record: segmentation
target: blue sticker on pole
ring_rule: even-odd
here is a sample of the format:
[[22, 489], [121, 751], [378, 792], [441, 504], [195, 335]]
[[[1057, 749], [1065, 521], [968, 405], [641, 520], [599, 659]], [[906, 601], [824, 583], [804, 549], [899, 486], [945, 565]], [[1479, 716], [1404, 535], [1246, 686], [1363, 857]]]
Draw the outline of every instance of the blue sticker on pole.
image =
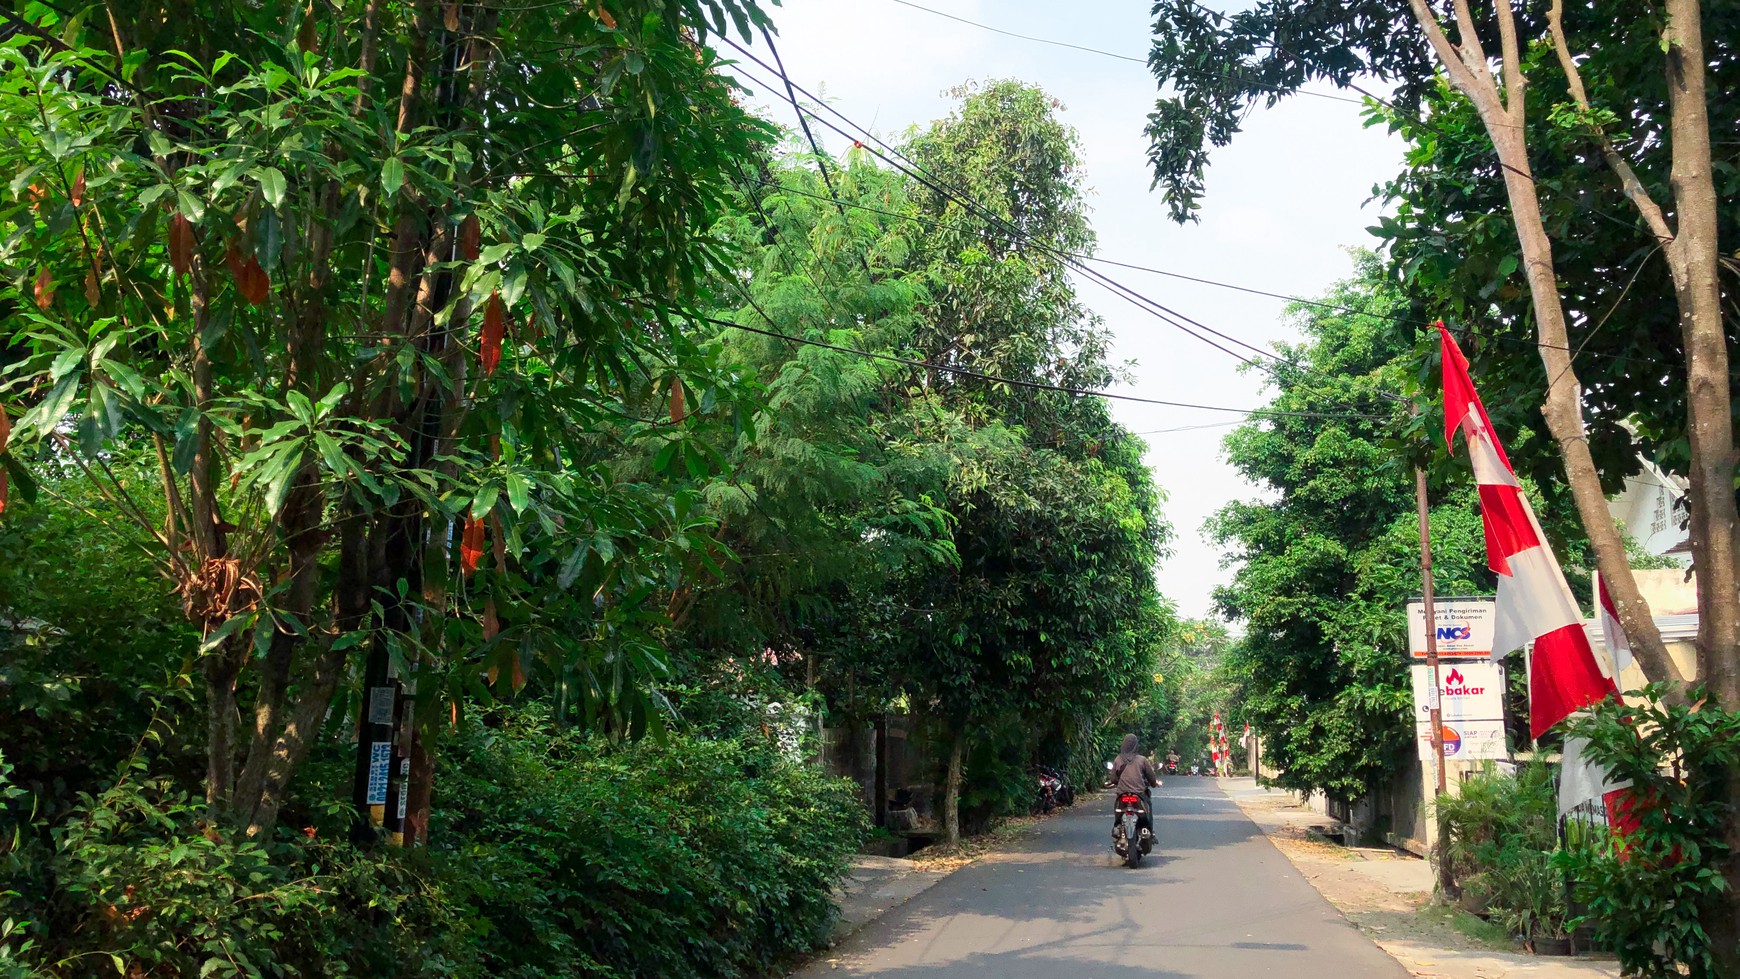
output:
[[367, 788], [367, 805], [384, 805], [387, 800], [391, 747], [391, 742], [372, 742], [370, 748], [370, 758]]

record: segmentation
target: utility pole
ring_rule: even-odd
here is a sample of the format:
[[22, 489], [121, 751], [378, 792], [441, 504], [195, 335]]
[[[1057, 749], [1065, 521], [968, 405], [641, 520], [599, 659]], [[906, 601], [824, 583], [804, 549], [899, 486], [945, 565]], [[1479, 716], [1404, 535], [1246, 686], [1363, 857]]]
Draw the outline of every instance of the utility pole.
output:
[[[1415, 484], [1423, 581], [1423, 606], [1427, 660], [1429, 721], [1435, 762], [1437, 787], [1436, 796], [1440, 798], [1447, 793], [1447, 774], [1444, 750], [1438, 657], [1437, 653], [1436, 626], [1426, 474], [1421, 466], [1415, 466]], [[1453, 885], [1445, 855], [1445, 839], [1440, 825], [1435, 847], [1439, 890], [1448, 896]]]

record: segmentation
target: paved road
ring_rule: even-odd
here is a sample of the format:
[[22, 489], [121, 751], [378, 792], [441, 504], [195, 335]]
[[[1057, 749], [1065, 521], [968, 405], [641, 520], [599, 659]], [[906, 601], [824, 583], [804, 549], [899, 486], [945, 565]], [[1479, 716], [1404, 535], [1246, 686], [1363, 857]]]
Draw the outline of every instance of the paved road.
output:
[[1409, 975], [1337, 913], [1227, 798], [1213, 779], [1173, 778], [1155, 794], [1161, 842], [1135, 871], [1112, 862], [1109, 803], [1103, 795], [1043, 824], [1020, 846], [972, 864], [869, 925], [797, 975], [802, 979], [861, 976], [895, 979], [1240, 979], [1270, 976], [1303, 979], [1405, 979]]

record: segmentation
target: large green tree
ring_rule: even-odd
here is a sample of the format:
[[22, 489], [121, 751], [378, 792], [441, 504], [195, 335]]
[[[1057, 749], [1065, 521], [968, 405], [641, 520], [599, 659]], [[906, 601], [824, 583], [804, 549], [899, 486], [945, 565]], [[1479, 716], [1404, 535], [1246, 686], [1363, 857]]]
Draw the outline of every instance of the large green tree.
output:
[[[1280, 786], [1352, 801], [1383, 782], [1412, 745], [1411, 696], [1406, 670], [1405, 602], [1421, 588], [1413, 473], [1395, 445], [1411, 421], [1407, 406], [1389, 397], [1408, 386], [1411, 345], [1397, 341], [1388, 316], [1402, 306], [1375, 255], [1360, 255], [1358, 274], [1322, 297], [1329, 306], [1296, 306], [1292, 312], [1306, 342], [1284, 348], [1269, 408], [1302, 415], [1271, 416], [1245, 423], [1226, 438], [1227, 458], [1246, 478], [1273, 492], [1273, 499], [1230, 503], [1212, 520], [1212, 531], [1237, 569], [1232, 583], [1216, 592], [1222, 612], [1245, 623], [1245, 635], [1233, 654], [1232, 672], [1242, 681], [1245, 712], [1264, 738], [1265, 767]], [[1442, 594], [1478, 594], [1491, 591], [1474, 494], [1465, 488], [1441, 493], [1432, 513], [1435, 576]]]
[[[203, 639], [197, 650], [208, 720], [208, 799], [250, 836], [268, 832], [313, 735], [358, 686], [416, 685], [419, 719], [491, 678], [517, 687], [539, 663], [578, 683], [587, 709], [618, 727], [647, 721], [647, 700], [632, 694], [660, 671], [657, 597], [681, 580], [703, 528], [681, 491], [706, 459], [682, 402], [726, 413], [736, 401], [736, 375], [671, 324], [666, 311], [692, 304], [701, 280], [729, 271], [708, 230], [725, 207], [734, 166], [767, 132], [739, 108], [704, 39], [732, 18], [744, 33], [762, 14], [737, 0], [580, 5], [369, 0], [323, 5], [146, 0], [70, 17], [33, 2], [3, 16], [0, 158], [10, 177], [0, 258], [13, 359], [0, 392], [16, 422], [4, 463], [20, 490], [60, 498], [56, 475], [75, 468], [101, 496], [117, 529], [152, 554]], [[612, 436], [651, 444], [669, 482], [625, 485], [607, 468]], [[412, 813], [426, 800], [431, 753], [419, 749], [412, 760]]]
[[915, 176], [878, 165], [863, 151], [839, 161], [802, 155], [745, 168], [745, 201], [727, 233], [751, 255], [742, 286], [718, 290], [746, 331], [725, 330], [732, 351], [753, 366], [770, 406], [734, 458], [735, 480], [708, 489], [744, 568], [710, 589], [695, 612], [696, 640], [737, 656], [768, 650], [800, 669], [848, 721], [900, 700], [931, 721], [949, 757], [941, 809], [951, 833], [958, 833], [959, 787], [968, 762], [1023, 765], [1042, 744], [1088, 744], [1108, 708], [1144, 676], [1168, 614], [1155, 589], [1151, 571], [1167, 532], [1140, 445], [1112, 421], [1102, 400], [1018, 385], [1098, 386], [1111, 378], [1100, 325], [1079, 306], [1057, 251], [1090, 248], [1073, 133], [1058, 119], [1056, 102], [1030, 86], [1001, 81], [963, 94], [957, 112], [909, 138], [903, 148]]

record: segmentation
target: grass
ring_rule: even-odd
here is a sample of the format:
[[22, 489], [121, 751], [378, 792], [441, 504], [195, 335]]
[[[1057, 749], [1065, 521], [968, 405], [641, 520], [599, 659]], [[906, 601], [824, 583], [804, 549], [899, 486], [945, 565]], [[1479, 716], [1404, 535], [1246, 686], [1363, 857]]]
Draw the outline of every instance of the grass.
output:
[[1518, 946], [1506, 929], [1469, 912], [1453, 906], [1440, 904], [1428, 904], [1420, 909], [1419, 916], [1432, 924], [1449, 928], [1478, 944], [1497, 951], [1515, 951]]

